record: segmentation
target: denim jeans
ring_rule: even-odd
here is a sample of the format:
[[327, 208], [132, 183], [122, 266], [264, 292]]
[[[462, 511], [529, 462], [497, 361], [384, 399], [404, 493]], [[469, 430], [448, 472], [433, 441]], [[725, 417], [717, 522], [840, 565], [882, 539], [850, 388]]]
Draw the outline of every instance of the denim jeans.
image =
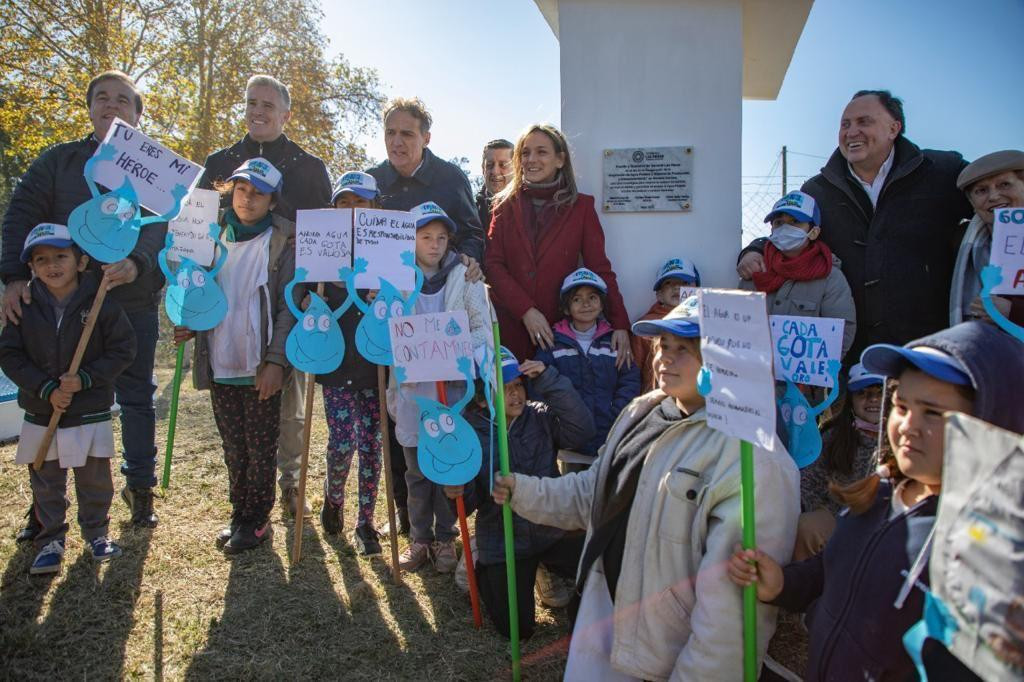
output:
[[129, 487], [138, 488], [150, 488], [156, 485], [157, 480], [155, 472], [156, 461], [154, 392], [156, 388], [153, 378], [156, 345], [159, 333], [158, 314], [156, 310], [146, 310], [126, 314], [136, 334], [137, 345], [136, 356], [131, 366], [114, 381], [115, 397], [121, 408], [123, 459], [121, 470]]

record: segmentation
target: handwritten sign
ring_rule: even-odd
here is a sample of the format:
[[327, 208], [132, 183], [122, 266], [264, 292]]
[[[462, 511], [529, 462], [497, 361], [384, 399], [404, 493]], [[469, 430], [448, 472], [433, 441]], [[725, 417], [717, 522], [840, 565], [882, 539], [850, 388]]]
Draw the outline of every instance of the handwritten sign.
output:
[[104, 160], [97, 165], [93, 177], [96, 182], [110, 189], [119, 188], [127, 178], [137, 194], [139, 204], [157, 214], [166, 214], [177, 205], [171, 191], [177, 184], [191, 190], [203, 171], [202, 167], [176, 154], [148, 136], [132, 127], [121, 119], [115, 118], [103, 142], [113, 146], [115, 152], [112, 159]]
[[169, 258], [180, 262], [187, 258], [200, 265], [208, 267], [212, 264], [214, 257], [214, 242], [210, 235], [209, 224], [217, 224], [220, 196], [216, 191], [196, 188], [192, 190], [184, 202], [178, 216], [168, 223], [168, 227], [174, 236], [173, 244], [168, 253]]
[[404, 368], [406, 382], [422, 382], [448, 380], [460, 380], [465, 377], [458, 358], [469, 358], [469, 375], [474, 373], [474, 351], [467, 314], [463, 309], [455, 311], [392, 317], [388, 322], [394, 366]]
[[365, 259], [368, 264], [366, 272], [358, 274], [355, 281], [357, 288], [380, 289], [380, 279], [385, 279], [401, 291], [414, 289], [415, 272], [402, 262], [401, 254], [406, 251], [415, 251], [416, 229], [414, 220], [409, 212], [372, 209], [355, 209], [354, 222], [354, 257]]
[[351, 241], [352, 209], [317, 209], [315, 210], [298, 210], [296, 216], [296, 268], [303, 268], [307, 271], [306, 282], [339, 282], [339, 268], [352, 266]]
[[995, 209], [994, 214], [993, 232], [990, 263], [1000, 267], [1002, 272], [1002, 282], [992, 288], [992, 294], [1024, 295], [1024, 207]]
[[841, 360], [845, 320], [838, 318], [823, 318], [777, 315], [771, 315], [770, 322], [774, 360], [774, 367], [777, 379], [830, 388], [833, 384], [828, 367], [830, 359]]
[[746, 440], [761, 448], [772, 450], [774, 446], [776, 423], [774, 385], [772, 374], [772, 347], [764, 293], [702, 288], [700, 296], [701, 349], [704, 365], [710, 372], [710, 391], [705, 395], [708, 426], [732, 436]]

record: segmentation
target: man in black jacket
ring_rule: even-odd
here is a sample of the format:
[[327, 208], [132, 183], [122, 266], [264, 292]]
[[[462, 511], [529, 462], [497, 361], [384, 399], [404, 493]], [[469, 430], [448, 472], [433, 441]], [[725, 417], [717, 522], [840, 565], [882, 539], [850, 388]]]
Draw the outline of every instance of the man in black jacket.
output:
[[513, 158], [514, 144], [507, 140], [501, 138], [490, 141], [486, 144], [483, 150], [482, 166], [483, 184], [475, 197], [478, 214], [485, 237], [490, 227], [492, 215], [491, 205], [495, 195], [504, 189], [513, 177]]
[[[3, 221], [3, 239], [0, 276], [6, 286], [2, 297], [3, 315], [10, 324], [19, 324], [23, 305], [32, 305], [29, 290], [30, 271], [19, 257], [27, 235], [37, 224], [47, 222], [66, 225], [70, 214], [76, 207], [92, 197], [84, 176], [84, 166], [105, 136], [115, 116], [136, 127], [143, 111], [142, 98], [131, 79], [121, 72], [107, 71], [96, 76], [88, 86], [85, 99], [94, 131], [83, 139], [57, 145], [44, 152], [34, 161], [16, 186]], [[155, 527], [158, 519], [153, 510], [152, 488], [156, 483], [156, 460], [153, 368], [158, 334], [158, 299], [164, 280], [157, 263], [157, 254], [164, 244], [167, 224], [155, 224], [142, 229], [135, 249], [126, 259], [109, 264], [90, 263], [90, 270], [104, 270], [112, 287], [108, 297], [123, 308], [135, 333], [137, 348], [134, 361], [114, 382], [115, 397], [121, 408], [123, 459], [121, 470], [128, 484], [121, 495], [132, 509], [132, 521], [136, 526]], [[30, 541], [39, 530], [31, 515], [29, 524], [17, 539]]]
[[[876, 343], [903, 344], [948, 326], [948, 297], [961, 220], [971, 217], [972, 207], [956, 186], [956, 178], [967, 163], [958, 152], [922, 150], [905, 138], [905, 120], [901, 101], [885, 91], [858, 91], [842, 113], [838, 147], [820, 173], [806, 181], [801, 189], [815, 198], [822, 210], [822, 239], [842, 262], [842, 269], [851, 287], [857, 311], [857, 333], [848, 358], [857, 359], [864, 347]], [[736, 271], [745, 279], [765, 268], [760, 253], [764, 240], [757, 240], [743, 251]]]
[[[246, 102], [245, 121], [248, 132], [238, 143], [211, 154], [206, 160], [204, 173], [198, 187], [212, 188], [215, 183], [229, 178], [235, 170], [250, 158], [261, 157], [272, 163], [282, 174], [283, 182], [279, 201], [272, 211], [289, 220], [295, 221], [297, 210], [328, 208], [330, 204], [331, 184], [325, 164], [321, 159], [305, 151], [282, 132], [291, 115], [291, 99], [287, 86], [271, 76], [257, 75], [249, 78], [245, 93]], [[303, 442], [305, 374], [292, 371], [291, 378], [283, 388], [278, 456], [279, 482], [281, 489], [281, 503], [286, 512], [294, 517], [298, 512], [298, 479]], [[312, 514], [307, 501], [302, 512], [307, 518]], [[222, 206], [229, 206], [229, 197], [223, 197]]]
[[406, 211], [426, 201], [432, 201], [440, 206], [456, 224], [455, 248], [462, 254], [482, 263], [484, 235], [473, 199], [472, 191], [465, 173], [457, 166], [435, 156], [428, 148], [432, 119], [421, 100], [398, 98], [389, 103], [384, 113], [385, 137], [388, 159], [380, 164], [366, 171], [377, 180], [383, 208]]

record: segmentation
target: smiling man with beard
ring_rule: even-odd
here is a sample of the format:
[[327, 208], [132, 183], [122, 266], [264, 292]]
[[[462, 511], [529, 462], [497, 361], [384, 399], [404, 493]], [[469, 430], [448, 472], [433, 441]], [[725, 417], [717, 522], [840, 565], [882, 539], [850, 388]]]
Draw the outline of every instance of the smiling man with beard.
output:
[[[970, 217], [974, 211], [955, 181], [967, 164], [958, 152], [920, 149], [905, 137], [906, 126], [902, 101], [885, 90], [863, 90], [856, 93], [843, 111], [838, 134], [838, 147], [819, 174], [806, 181], [801, 189], [820, 203], [823, 229], [821, 239], [842, 262], [842, 269], [851, 287], [857, 311], [857, 333], [848, 358], [857, 358], [867, 345], [879, 343], [903, 344], [948, 326], [948, 295], [962, 220]], [[764, 240], [756, 240], [742, 252], [737, 271], [744, 280], [765, 269], [761, 253]]]

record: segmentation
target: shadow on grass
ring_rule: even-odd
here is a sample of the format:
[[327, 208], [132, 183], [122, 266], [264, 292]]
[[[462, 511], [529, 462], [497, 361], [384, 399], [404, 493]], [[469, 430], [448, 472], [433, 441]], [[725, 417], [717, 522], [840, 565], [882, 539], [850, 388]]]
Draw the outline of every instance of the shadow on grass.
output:
[[[45, 619], [39, 626], [35, 624], [48, 586], [33, 576], [29, 584], [14, 579], [15, 590], [7, 590], [6, 578], [29, 553], [21, 552], [8, 564], [1, 610], [5, 632], [10, 631], [16, 639], [11, 647], [3, 646], [5, 668], [18, 678], [38, 678], [119, 679], [123, 676], [126, 645], [134, 624], [134, 610], [140, 594], [143, 570], [151, 541], [151, 530], [135, 530], [128, 524], [122, 524], [119, 539], [125, 554], [104, 565], [93, 561], [85, 543], [76, 545], [81, 553], [76, 559], [68, 551], [61, 574], [56, 574], [57, 585]], [[54, 655], [66, 651], [88, 652], [88, 656], [70, 656]], [[15, 628], [7, 629], [10, 623], [16, 623]]]

